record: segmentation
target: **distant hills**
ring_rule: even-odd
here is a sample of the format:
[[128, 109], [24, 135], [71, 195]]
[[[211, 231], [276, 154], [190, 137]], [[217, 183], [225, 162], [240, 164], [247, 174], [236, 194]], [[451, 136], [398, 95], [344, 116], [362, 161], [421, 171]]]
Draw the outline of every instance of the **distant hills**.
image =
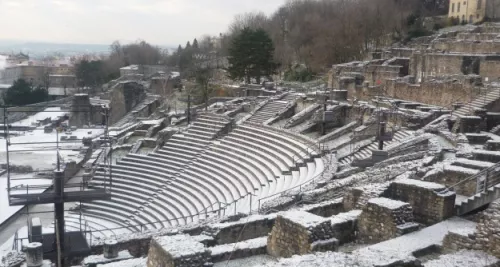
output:
[[33, 57], [48, 55], [56, 53], [60, 53], [68, 56], [86, 53], [109, 53], [109, 45], [91, 44], [76, 44], [33, 42], [14, 41], [8, 40], [0, 40], [0, 53], [17, 53], [22, 52], [28, 54]]
[[[42, 57], [48, 55], [52, 55], [56, 53], [68, 56], [86, 54], [105, 54], [109, 53], [110, 45], [108, 44], [79, 44], [61, 43], [39, 42], [16, 40], [0, 40], [0, 54], [18, 53], [22, 52], [29, 55], [32, 58]], [[161, 47], [171, 50], [172, 48], [164, 46]]]

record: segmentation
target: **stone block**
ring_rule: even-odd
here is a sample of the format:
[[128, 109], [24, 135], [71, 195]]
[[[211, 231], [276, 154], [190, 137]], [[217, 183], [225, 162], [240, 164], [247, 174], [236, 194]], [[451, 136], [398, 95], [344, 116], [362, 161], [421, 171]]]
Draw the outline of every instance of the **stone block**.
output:
[[210, 262], [210, 251], [200, 242], [194, 237], [187, 235], [175, 235], [173, 236], [164, 236], [156, 237], [152, 239], [148, 255], [147, 267], [163, 266], [168, 267], [180, 267], [203, 266], [205, 263]]
[[399, 236], [401, 232], [401, 227], [413, 222], [413, 213], [412, 208], [409, 203], [399, 201], [386, 198], [375, 198], [370, 200], [369, 200], [359, 218], [358, 224], [359, 230], [359, 237], [361, 241], [369, 243], [375, 243], [390, 239]]
[[435, 183], [427, 182], [411, 179], [403, 179], [392, 183], [384, 194], [384, 197], [398, 200], [409, 203], [413, 210], [414, 218], [416, 222], [428, 225], [433, 224], [454, 216], [455, 200], [456, 196], [454, 192], [447, 192], [445, 186]]

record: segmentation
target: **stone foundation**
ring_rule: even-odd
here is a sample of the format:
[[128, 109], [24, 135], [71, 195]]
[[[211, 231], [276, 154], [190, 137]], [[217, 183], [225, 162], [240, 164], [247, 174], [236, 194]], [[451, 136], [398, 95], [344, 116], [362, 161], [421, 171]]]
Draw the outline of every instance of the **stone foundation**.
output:
[[189, 235], [177, 235], [173, 236], [156, 237], [152, 239], [148, 256], [147, 267], [154, 267], [161, 266], [170, 267], [182, 267], [203, 266], [205, 263], [210, 262], [210, 251], [206, 249], [204, 245]]
[[275, 224], [271, 233], [268, 238], [267, 245], [267, 250], [269, 254], [275, 257], [290, 257], [294, 255], [302, 255], [311, 253], [313, 249], [318, 247], [318, 243], [312, 246], [316, 241], [332, 239], [332, 228], [329, 220], [310, 213], [297, 211], [278, 214]]
[[395, 200], [384, 198], [375, 198], [370, 200], [364, 208], [359, 218], [359, 237], [362, 242], [375, 243], [390, 239], [399, 236], [401, 232], [400, 228], [397, 226], [402, 226], [413, 222], [413, 214], [412, 207], [407, 203]]
[[455, 198], [456, 196], [454, 192], [439, 193], [445, 191], [446, 188], [442, 185], [438, 184], [410, 179], [404, 179], [392, 183], [389, 188], [384, 194], [385, 197], [409, 203], [413, 209], [414, 218], [416, 222], [422, 223], [427, 225], [437, 223], [453, 216], [454, 214]]

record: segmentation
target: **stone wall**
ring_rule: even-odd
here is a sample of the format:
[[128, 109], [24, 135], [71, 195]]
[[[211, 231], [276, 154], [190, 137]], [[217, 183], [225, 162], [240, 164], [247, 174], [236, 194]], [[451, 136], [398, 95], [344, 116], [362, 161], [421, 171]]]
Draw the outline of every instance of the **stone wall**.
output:
[[483, 244], [477, 242], [475, 234], [472, 232], [455, 231], [454, 229], [451, 229], [445, 237], [443, 241], [442, 247], [444, 251], [456, 251], [465, 249], [468, 250], [483, 250]]
[[460, 82], [453, 78], [436, 81], [426, 81], [419, 84], [412, 84], [398, 80], [387, 80], [384, 87], [389, 97], [432, 105], [442, 106], [451, 108], [454, 103], [458, 101], [463, 102], [469, 102], [476, 97], [480, 93], [479, 89], [475, 85], [477, 77], [473, 75], [469, 78], [463, 76], [457, 78]]
[[412, 56], [410, 62], [410, 75], [415, 76], [417, 82], [425, 81], [434, 76], [444, 76], [460, 74], [477, 74], [484, 78], [497, 79], [500, 75], [500, 70], [498, 67], [500, 64], [500, 57], [493, 55], [481, 55], [481, 54], [474, 56], [470, 54], [450, 54], [428, 53], [415, 52]]
[[428, 225], [436, 223], [451, 217], [454, 215], [455, 198], [456, 196], [454, 192], [439, 193], [445, 191], [445, 187], [439, 184], [409, 179], [404, 179], [392, 183], [384, 194], [385, 197], [410, 203], [412, 207], [415, 221], [421, 223]]
[[401, 231], [398, 226], [414, 222], [413, 221], [413, 214], [411, 206], [407, 203], [385, 198], [376, 198], [370, 200], [364, 208], [359, 218], [358, 224], [359, 230], [359, 239], [364, 242], [371, 243], [375, 243], [387, 240], [399, 236]]
[[244, 218], [241, 220], [233, 222], [219, 223], [210, 225], [206, 231], [213, 233], [214, 238], [217, 244], [224, 244], [233, 243], [237, 241], [242, 241], [256, 238], [266, 236], [271, 232], [276, 216], [275, 214], [271, 215], [255, 215], [248, 217]]
[[111, 110], [110, 114], [109, 123], [112, 124], [116, 122], [122, 118], [126, 114], [132, 110], [135, 106], [145, 99], [146, 95], [143, 86], [137, 83], [133, 82], [125, 82], [117, 84], [112, 90], [111, 88], [110, 97], [111, 102], [110, 104]]
[[458, 41], [454, 39], [437, 39], [431, 43], [431, 48], [447, 52], [451, 52], [473, 54], [493, 54], [497, 53], [500, 49], [500, 42], [494, 41], [483, 41], [479, 42], [473, 41]]
[[311, 253], [313, 248], [312, 244], [317, 241], [324, 240], [329, 240], [331, 245], [335, 247], [338, 242], [337, 240], [330, 240], [332, 238], [327, 234], [332, 232], [331, 225], [327, 219], [305, 212], [286, 212], [278, 215], [271, 233], [268, 238], [267, 247], [268, 254], [277, 257], [290, 257], [294, 255], [302, 255]]
[[363, 209], [370, 199], [377, 198], [383, 194], [385, 190], [389, 187], [390, 183], [385, 183], [381, 184], [372, 184], [364, 186], [356, 187], [349, 190], [344, 196], [343, 200], [343, 204], [344, 210], [348, 211], [356, 209]]
[[426, 181], [441, 184], [447, 187], [454, 186], [455, 193], [461, 195], [470, 197], [476, 194], [476, 186], [477, 188], [476, 180], [471, 180], [463, 183], [457, 184], [460, 182], [474, 174], [472, 174], [459, 171], [459, 168], [451, 168], [447, 169], [446, 169], [432, 171], [423, 177], [423, 180]]
[[172, 236], [156, 237], [152, 239], [148, 255], [147, 267], [154, 267], [161, 266], [168, 267], [187, 267], [202, 266], [211, 260], [210, 251], [201, 243], [196, 239], [187, 235], [176, 235]]
[[500, 257], [500, 235], [498, 229], [500, 229], [500, 200], [495, 200], [497, 201], [492, 202], [489, 207], [485, 210], [483, 215], [480, 219], [476, 229], [476, 242], [481, 245], [484, 250], [494, 256]]

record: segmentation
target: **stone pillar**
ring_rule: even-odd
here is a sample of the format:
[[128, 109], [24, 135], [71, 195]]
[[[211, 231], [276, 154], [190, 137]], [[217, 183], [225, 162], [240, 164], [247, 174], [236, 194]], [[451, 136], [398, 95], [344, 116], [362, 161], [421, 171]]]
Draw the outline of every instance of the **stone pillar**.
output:
[[33, 242], [25, 246], [25, 250], [27, 267], [39, 267], [43, 265], [43, 247], [42, 243], [37, 242]]
[[105, 258], [109, 259], [118, 258], [119, 246], [116, 240], [106, 240], [104, 243], [103, 250], [103, 254]]

